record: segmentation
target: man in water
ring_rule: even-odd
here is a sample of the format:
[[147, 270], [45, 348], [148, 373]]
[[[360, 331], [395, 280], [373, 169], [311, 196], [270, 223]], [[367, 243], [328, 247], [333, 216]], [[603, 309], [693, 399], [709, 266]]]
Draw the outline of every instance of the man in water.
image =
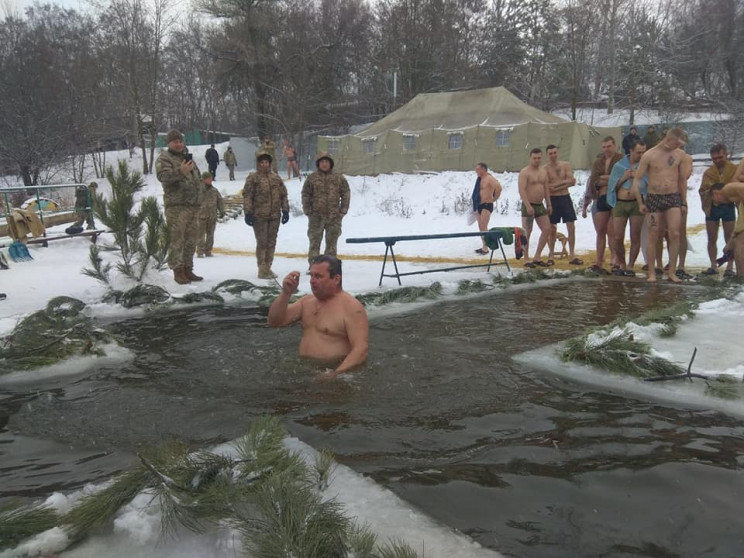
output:
[[[736, 211], [734, 203], [714, 204], [711, 195], [711, 190], [714, 185], [719, 183], [725, 185], [734, 181], [734, 177], [737, 171], [737, 166], [729, 160], [726, 146], [721, 143], [711, 146], [710, 155], [713, 165], [704, 172], [699, 192], [702, 208], [705, 214], [705, 220], [707, 236], [707, 249], [711, 265], [702, 275], [714, 275], [718, 274], [717, 255], [717, 241], [719, 233], [719, 226], [723, 227], [724, 243], [728, 243], [732, 235], [736, 218]], [[733, 275], [732, 261], [728, 260], [725, 275]]]
[[328, 369], [318, 377], [325, 379], [333, 378], [363, 364], [367, 360], [369, 341], [369, 326], [366, 311], [360, 302], [342, 289], [342, 262], [334, 256], [325, 255], [315, 258], [310, 267], [310, 284], [312, 293], [289, 305], [290, 297], [299, 289], [300, 271], [290, 272], [282, 281], [282, 291], [269, 308], [268, 323], [269, 327], [281, 327], [300, 321], [303, 330], [299, 348], [300, 357], [312, 359], [321, 363], [334, 365], [336, 369]]
[[[640, 211], [635, 197], [631, 189], [633, 179], [641, 159], [646, 150], [646, 144], [641, 140], [636, 140], [631, 147], [630, 154], [619, 161], [613, 166], [608, 185], [607, 203], [612, 207], [613, 233], [612, 241], [619, 267], [612, 271], [613, 275], [635, 277], [633, 267], [640, 251], [641, 243], [641, 232], [644, 220], [644, 216]], [[630, 248], [627, 268], [624, 249], [625, 232], [628, 221], [630, 221]], [[645, 178], [641, 185], [641, 193], [645, 196], [648, 182]]]
[[[648, 282], [656, 282], [656, 273], [653, 264], [656, 260], [657, 242], [662, 230], [668, 231], [669, 254], [670, 260], [667, 274], [668, 280], [678, 284], [682, 280], [675, 275], [680, 247], [680, 231], [682, 220], [682, 211], [686, 212], [687, 176], [686, 153], [682, 150], [687, 140], [687, 134], [680, 128], [672, 128], [657, 146], [644, 154], [634, 177], [632, 188], [642, 214], [649, 214], [647, 218], [649, 232], [647, 242]], [[640, 188], [641, 182], [648, 173], [648, 194], [644, 203]]]
[[[546, 263], [541, 261], [541, 254], [549, 238], [551, 227], [549, 217], [552, 211], [548, 182], [547, 172], [540, 165], [542, 158], [542, 152], [540, 148], [533, 148], [530, 153], [530, 164], [521, 170], [518, 177], [518, 188], [522, 203], [521, 208], [523, 227], [526, 231], [527, 237], [527, 245], [525, 251], [525, 260], [528, 256], [529, 242], [532, 230], [533, 221], [536, 221], [541, 232], [535, 254], [532, 262], [526, 262], [524, 267], [533, 268], [538, 266], [547, 267]], [[547, 202], [547, 208], [542, 202]]]
[[738, 278], [744, 278], [744, 183], [737, 182], [733, 182], [722, 186], [719, 184], [711, 188], [711, 193], [712, 201], [717, 204], [736, 203], [738, 210], [738, 217], [734, 228], [733, 235], [726, 245], [723, 251], [733, 251], [733, 258], [736, 265], [736, 273]]
[[[494, 202], [500, 197], [502, 190], [501, 184], [488, 172], [488, 168], [486, 164], [481, 162], [476, 165], [475, 170], [477, 176], [476, 185], [474, 200], [474, 211], [477, 212], [477, 219], [479, 231], [483, 232], [487, 231], [490, 218], [494, 208]], [[490, 250], [486, 244], [485, 235], [481, 237], [482, 243], [482, 247], [474, 251], [478, 254], [483, 255], [489, 254]]]
[[548, 145], [546, 149], [549, 161], [544, 167], [548, 177], [548, 184], [552, 209], [549, 219], [551, 224], [551, 231], [549, 241], [549, 254], [548, 265], [554, 265], [554, 250], [558, 223], [562, 221], [567, 225], [570, 265], [580, 265], [584, 262], [575, 256], [574, 250], [575, 246], [575, 229], [576, 213], [568, 189], [576, 184], [576, 180], [568, 162], [558, 160], [558, 147], [554, 145]]

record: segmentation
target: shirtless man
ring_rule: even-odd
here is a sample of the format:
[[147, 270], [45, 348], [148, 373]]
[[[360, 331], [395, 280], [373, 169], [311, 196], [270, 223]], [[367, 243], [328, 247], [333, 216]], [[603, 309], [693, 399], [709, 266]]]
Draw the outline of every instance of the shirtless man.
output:
[[554, 252], [557, 229], [557, 224], [562, 220], [566, 224], [568, 235], [570, 265], [580, 265], [584, 262], [576, 257], [574, 252], [575, 244], [575, 222], [577, 218], [572, 200], [569, 194], [568, 188], [575, 185], [576, 181], [569, 163], [558, 159], [558, 148], [554, 145], [548, 145], [546, 149], [549, 161], [544, 167], [548, 177], [548, 186], [552, 208], [552, 212], [549, 218], [551, 225], [551, 230], [549, 240], [549, 254], [548, 265], [554, 265]]
[[712, 201], [716, 204], [736, 203], [738, 208], [738, 216], [732, 236], [726, 245], [723, 251], [733, 250], [733, 256], [736, 267], [736, 273], [739, 278], [744, 278], [744, 183], [740, 182], [731, 182], [721, 187], [719, 183], [711, 188], [711, 193]]
[[[589, 181], [596, 190], [597, 196], [595, 204], [596, 212], [593, 216], [596, 233], [596, 249], [597, 259], [591, 269], [596, 272], [606, 273], [602, 266], [604, 258], [607, 234], [611, 239], [613, 235], [610, 229], [611, 218], [611, 208], [607, 202], [607, 189], [612, 169], [615, 164], [624, 157], [617, 150], [615, 139], [611, 136], [606, 136], [601, 143], [602, 155], [594, 161]], [[613, 263], [615, 262], [614, 251], [611, 247], [613, 254]]]
[[[693, 279], [693, 276], [689, 274], [685, 271], [686, 257], [688, 244], [687, 237], [687, 213], [686, 209], [681, 213], [680, 236], [679, 244], [680, 248], [678, 265], [675, 274], [679, 279], [686, 280]], [[693, 171], [693, 159], [691, 155], [686, 153], [682, 163], [682, 168], [681, 172], [684, 179], [684, 189], [687, 190], [687, 183]]]
[[[641, 140], [635, 140], [630, 148], [630, 154], [619, 161], [614, 165], [609, 180], [607, 202], [612, 208], [613, 235], [611, 239], [619, 267], [612, 271], [613, 275], [635, 277], [633, 268], [641, 247], [641, 231], [644, 219], [631, 188], [635, 174], [641, 159], [646, 150], [645, 142]], [[625, 231], [630, 220], [630, 249], [627, 267], [625, 256]], [[645, 196], [647, 188], [647, 180], [645, 176], [641, 186], [641, 192]]]
[[[711, 188], [717, 183], [726, 184], [732, 182], [737, 171], [737, 166], [729, 160], [726, 146], [720, 143], [712, 146], [710, 150], [710, 155], [713, 165], [706, 170], [703, 176], [699, 191], [702, 208], [705, 214], [705, 220], [707, 236], [707, 249], [711, 265], [702, 275], [716, 275], [718, 271], [717, 256], [717, 243], [720, 225], [723, 229], [724, 243], [728, 243], [732, 235], [736, 218], [736, 210], [733, 202], [720, 205], [712, 203]], [[725, 275], [730, 276], [734, 274], [731, 266], [733, 261], [727, 262]]]
[[[502, 186], [493, 176], [488, 173], [488, 168], [486, 164], [481, 162], [476, 165], [475, 171], [478, 178], [476, 182], [479, 186], [479, 202], [476, 208], [479, 231], [483, 232], [487, 231], [490, 218], [494, 208], [494, 202], [500, 197], [502, 190]], [[490, 250], [486, 244], [485, 235], [482, 236], [482, 247], [474, 251], [481, 255], [489, 254]]]
[[284, 140], [283, 154], [287, 161], [287, 180], [291, 180], [292, 174], [297, 177], [299, 177], [300, 173], [298, 165], [296, 158], [296, 150], [290, 143], [288, 139]]
[[[525, 249], [525, 259], [528, 259], [529, 241], [532, 231], [533, 221], [536, 221], [541, 232], [533, 261], [524, 264], [527, 268], [547, 267], [546, 263], [541, 261], [541, 253], [549, 239], [551, 227], [549, 217], [552, 211], [547, 172], [541, 167], [542, 153], [541, 149], [535, 148], [530, 151], [530, 164], [521, 170], [518, 177], [518, 189], [522, 203], [521, 208], [523, 228], [526, 230], [527, 242]], [[547, 207], [542, 204], [545, 200]]]
[[[666, 228], [668, 232], [669, 253], [670, 259], [667, 275], [668, 279], [676, 284], [682, 281], [675, 274], [679, 253], [680, 231], [682, 220], [682, 214], [687, 208], [686, 198], [687, 194], [686, 153], [682, 150], [687, 140], [687, 134], [681, 128], [671, 128], [658, 145], [644, 154], [634, 177], [632, 188], [641, 212], [648, 215], [647, 261], [649, 262], [648, 282], [656, 282], [656, 273], [652, 262], [656, 261], [657, 242], [660, 232]], [[648, 173], [648, 193], [645, 204], [640, 189], [641, 180]]]
[[335, 365], [335, 369], [327, 369], [318, 378], [329, 379], [362, 365], [367, 360], [369, 340], [369, 330], [367, 314], [361, 303], [342, 289], [342, 264], [338, 258], [328, 255], [316, 257], [310, 267], [310, 284], [312, 293], [291, 304], [288, 299], [298, 290], [300, 271], [290, 272], [282, 281], [282, 291], [269, 308], [268, 323], [269, 327], [282, 327], [301, 320], [303, 332], [299, 347], [299, 355], [322, 363]]

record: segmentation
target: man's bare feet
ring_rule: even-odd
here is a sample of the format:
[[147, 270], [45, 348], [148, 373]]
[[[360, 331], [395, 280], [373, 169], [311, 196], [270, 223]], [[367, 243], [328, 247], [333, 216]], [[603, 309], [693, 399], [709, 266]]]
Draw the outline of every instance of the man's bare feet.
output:
[[667, 273], [667, 276], [668, 280], [674, 283], [681, 283], [682, 281], [681, 279], [677, 277], [674, 273]]
[[655, 283], [657, 280], [656, 275], [654, 274], [649, 274], [647, 280], [647, 282]]

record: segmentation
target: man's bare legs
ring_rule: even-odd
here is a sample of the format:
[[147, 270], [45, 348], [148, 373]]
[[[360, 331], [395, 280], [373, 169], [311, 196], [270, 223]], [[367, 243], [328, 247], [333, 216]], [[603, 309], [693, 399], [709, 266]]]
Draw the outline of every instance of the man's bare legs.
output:
[[573, 221], [566, 223], [568, 235], [569, 253], [569, 260], [573, 260], [575, 257], [575, 221]]
[[641, 247], [641, 233], [644, 221], [644, 217], [640, 216], [632, 216], [630, 219], [630, 247], [628, 264], [628, 268], [632, 270], [638, 257]]
[[680, 211], [679, 248], [679, 261], [677, 269], [684, 272], [686, 260], [687, 248], [687, 211]]
[[[649, 244], [651, 244], [652, 236], [654, 241], [658, 240], [658, 234], [665, 224], [668, 238], [668, 246], [670, 262], [666, 273], [669, 280], [675, 283], [682, 282], [675, 274], [680, 248], [679, 244], [682, 219], [681, 212], [679, 207], [674, 207], [666, 210], [664, 213], [652, 213], [651, 218], [656, 217], [657, 224], [654, 226], [654, 220], [649, 222], [650, 228]], [[654, 242], [654, 256], [656, 256], [656, 245]], [[649, 281], [651, 281], [651, 269], [649, 269]], [[652, 228], [657, 229], [652, 232]]]
[[611, 217], [612, 227], [613, 231], [611, 236], [614, 249], [615, 258], [620, 269], [626, 270], [625, 250], [624, 245], [625, 230], [627, 225], [628, 217]]
[[522, 217], [522, 227], [525, 231], [526, 235], [526, 243], [524, 249], [524, 256], [526, 262], [529, 258], [529, 254], [530, 240], [533, 228], [534, 221], [534, 217], [530, 216], [528, 217]]
[[660, 230], [664, 228], [660, 225], [660, 220], [663, 220], [663, 214], [655, 213], [650, 213], [647, 217], [647, 228], [648, 232], [647, 241], [648, 273], [647, 282], [656, 282], [656, 271], [655, 264], [657, 256], [658, 243]]
[[533, 261], [534, 262], [540, 261], [542, 251], [549, 240], [551, 228], [551, 224], [548, 215], [543, 215], [534, 219], [536, 221], [541, 232], [538, 242], [537, 247]]
[[[481, 209], [477, 215], [477, 220], [480, 233], [488, 230], [488, 226], [491, 214], [491, 212], [485, 209]], [[482, 250], [486, 251], [490, 251], [490, 248], [486, 245], [485, 235], [481, 237], [482, 243]]]
[[[724, 246], [730, 242], [733, 236], [735, 225], [735, 221], [723, 221], [724, 242]], [[731, 270], [733, 265], [734, 261], [730, 259], [726, 265], [726, 271]], [[737, 264], [737, 274], [744, 274], [744, 270]]]
[[601, 268], [603, 265], [608, 232], [608, 224], [610, 221], [610, 212], [598, 212], [593, 215], [593, 220], [596, 233], [596, 265]]

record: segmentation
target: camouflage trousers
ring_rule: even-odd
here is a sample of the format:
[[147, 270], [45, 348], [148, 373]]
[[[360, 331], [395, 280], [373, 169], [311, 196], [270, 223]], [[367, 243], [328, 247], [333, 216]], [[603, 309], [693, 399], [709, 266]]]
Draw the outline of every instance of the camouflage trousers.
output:
[[235, 166], [234, 164], [227, 164], [227, 165], [229, 172], [229, 180], [234, 180], [235, 178], [234, 172]]
[[76, 219], [72, 226], [80, 227], [84, 222], [87, 223], [87, 229], [95, 229], [95, 222], [93, 216], [93, 212], [90, 210], [76, 210], [75, 213]]
[[336, 256], [337, 252], [337, 242], [342, 230], [342, 224], [341, 217], [327, 218], [320, 215], [311, 215], [308, 219], [308, 234], [309, 242], [308, 261], [311, 262], [316, 257], [320, 255], [320, 244], [325, 232], [325, 248], [324, 255], [331, 255]]
[[198, 255], [203, 255], [212, 251], [214, 240], [214, 236], [217, 220], [216, 216], [212, 218], [198, 218], [198, 226], [197, 243], [196, 247]]
[[170, 245], [168, 257], [168, 264], [171, 269], [183, 268], [188, 269], [193, 268], [193, 258], [197, 241], [198, 214], [199, 206], [178, 206], [166, 208], [165, 213], [170, 239]]
[[256, 254], [257, 264], [259, 268], [266, 267], [270, 269], [273, 263], [274, 255], [279, 227], [280, 222], [278, 218], [274, 219], [268, 219], [255, 217], [253, 227], [256, 240]]

